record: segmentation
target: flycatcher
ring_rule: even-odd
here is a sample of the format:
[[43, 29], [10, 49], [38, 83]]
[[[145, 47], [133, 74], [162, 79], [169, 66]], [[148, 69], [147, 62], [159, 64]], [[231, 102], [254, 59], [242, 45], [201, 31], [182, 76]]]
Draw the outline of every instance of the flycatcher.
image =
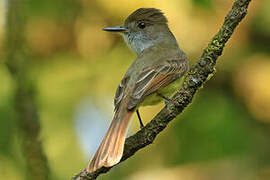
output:
[[122, 34], [126, 43], [137, 55], [136, 59], [129, 68], [118, 86], [114, 100], [115, 112], [112, 122], [102, 142], [92, 160], [89, 164], [87, 170], [88, 172], [92, 172], [104, 166], [107, 167], [111, 167], [119, 162], [123, 153], [126, 134], [132, 114], [136, 111], [140, 122], [141, 122], [138, 110], [139, 107], [143, 105], [153, 105], [158, 103], [165, 99], [170, 100], [166, 97], [170, 97], [179, 87], [181, 82], [180, 78], [189, 68], [187, 57], [184, 52], [180, 49], [176, 40], [169, 28], [167, 23], [167, 19], [160, 10], [153, 8], [140, 8], [127, 17], [123, 25], [121, 26], [110, 27], [104, 28], [105, 31], [118, 32]]

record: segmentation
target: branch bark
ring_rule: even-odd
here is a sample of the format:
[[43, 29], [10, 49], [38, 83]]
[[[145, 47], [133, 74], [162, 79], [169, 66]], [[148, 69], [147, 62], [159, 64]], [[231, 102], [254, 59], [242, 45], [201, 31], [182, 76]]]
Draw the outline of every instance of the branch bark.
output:
[[[215, 35], [206, 48], [203, 52], [198, 62], [194, 64], [186, 75], [182, 86], [177, 93], [173, 96], [172, 101], [157, 114], [145, 127], [145, 128], [139, 131], [135, 134], [127, 139], [125, 144], [124, 153], [120, 163], [127, 159], [133, 155], [139, 150], [152, 143], [156, 137], [168, 124], [172, 120], [178, 115], [191, 103], [194, 96], [206, 81], [208, 81], [215, 72], [215, 67], [217, 59], [222, 53], [224, 47], [226, 43], [229, 39], [237, 26], [245, 16], [247, 13], [248, 6], [251, 0], [235, 0], [231, 9], [226, 16], [223, 24], [216, 35]], [[92, 180], [97, 178], [100, 174], [108, 172], [112, 167], [103, 167], [92, 173], [88, 173], [85, 169], [79, 173], [79, 174], [72, 178], [72, 180]]]
[[12, 77], [14, 88], [15, 89], [13, 102], [14, 106], [16, 122], [18, 125], [19, 134], [22, 141], [21, 147], [25, 158], [26, 166], [26, 175], [25, 179], [34, 180], [46, 180], [49, 176], [49, 169], [46, 157], [43, 151], [41, 142], [39, 138], [40, 126], [35, 100], [35, 87], [33, 82], [28, 74], [28, 69], [31, 63], [30, 62], [28, 54], [26, 50], [26, 45], [24, 37], [24, 32], [26, 19], [25, 7], [28, 3], [24, 0], [10, 0], [8, 3], [8, 8], [6, 30], [5, 55], [6, 60], [5, 62]]

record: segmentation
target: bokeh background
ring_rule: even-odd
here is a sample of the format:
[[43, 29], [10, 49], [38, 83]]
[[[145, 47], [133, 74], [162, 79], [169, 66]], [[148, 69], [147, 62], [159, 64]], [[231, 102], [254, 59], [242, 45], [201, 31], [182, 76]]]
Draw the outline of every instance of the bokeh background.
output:
[[[22, 68], [27, 67], [27, 74], [33, 84], [35, 108], [40, 120], [40, 132], [38, 136], [48, 163], [50, 179], [69, 179], [85, 167], [98, 146], [112, 118], [113, 112], [113, 99], [116, 88], [126, 70], [136, 57], [125, 45], [120, 35], [101, 31], [103, 27], [121, 24], [130, 13], [140, 7], [155, 7], [161, 9], [169, 19], [169, 25], [181, 47], [187, 54], [191, 65], [197, 61], [203, 50], [222, 24], [225, 15], [232, 6], [232, 1], [224, 0], [128, 0], [25, 0], [23, 14], [26, 19], [23, 25], [22, 35], [25, 40], [23, 44], [27, 60]], [[215, 76], [205, 84], [189, 107], [161, 133], [153, 144], [141, 150], [134, 156], [99, 178], [105, 180], [161, 180], [165, 179], [176, 180], [209, 180], [213, 179], [248, 180], [270, 180], [270, 0], [252, 0], [247, 16], [236, 30], [218, 61]], [[0, 0], [0, 179], [19, 180], [27, 179], [28, 170], [23, 144], [33, 142], [25, 140], [24, 128], [20, 124], [16, 107], [20, 103], [15, 96], [17, 89], [16, 81], [7, 66], [10, 60], [6, 55], [6, 51], [13, 52], [7, 44], [7, 18], [8, 5], [17, 1]], [[142, 108], [141, 113], [144, 122], [149, 121], [165, 104]], [[135, 116], [129, 134], [136, 132], [139, 128], [139, 124]], [[16, 38], [16, 34], [8, 33]]]

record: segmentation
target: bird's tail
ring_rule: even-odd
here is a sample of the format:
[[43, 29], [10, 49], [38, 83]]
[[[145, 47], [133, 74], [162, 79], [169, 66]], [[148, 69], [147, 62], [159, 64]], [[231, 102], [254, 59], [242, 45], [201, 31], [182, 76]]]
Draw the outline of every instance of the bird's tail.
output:
[[103, 166], [108, 167], [110, 167], [118, 163], [121, 159], [123, 153], [126, 134], [131, 117], [133, 113], [133, 111], [128, 110], [122, 103], [119, 108], [115, 113], [114, 117], [108, 130], [102, 142], [92, 160], [88, 165], [87, 170], [90, 173], [95, 171]]

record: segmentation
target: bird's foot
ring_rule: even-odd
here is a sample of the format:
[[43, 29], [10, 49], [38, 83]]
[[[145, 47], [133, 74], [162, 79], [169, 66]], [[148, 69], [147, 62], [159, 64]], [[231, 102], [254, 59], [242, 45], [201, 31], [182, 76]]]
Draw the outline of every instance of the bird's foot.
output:
[[139, 121], [140, 125], [140, 126], [141, 131], [144, 127], [144, 125], [141, 119], [141, 118], [138, 108], [136, 111]]
[[171, 100], [171, 99], [159, 93], [158, 92], [158, 96], [162, 97], [165, 101], [165, 105], [167, 105]]

